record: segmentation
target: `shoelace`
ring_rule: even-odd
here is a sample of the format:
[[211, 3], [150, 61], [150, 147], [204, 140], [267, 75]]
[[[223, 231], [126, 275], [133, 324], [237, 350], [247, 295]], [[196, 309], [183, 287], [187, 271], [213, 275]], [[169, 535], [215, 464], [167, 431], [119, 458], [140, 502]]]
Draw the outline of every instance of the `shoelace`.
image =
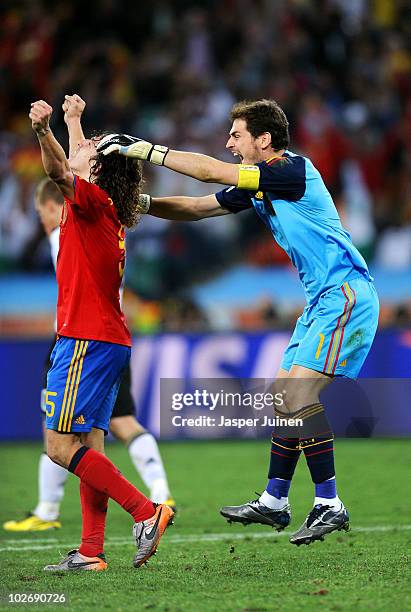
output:
[[315, 506], [309, 514], [307, 518], [307, 527], [310, 527], [313, 522], [317, 519], [321, 517], [326, 511], [330, 509], [330, 505], [321, 505], [319, 504]]
[[[257, 492], [254, 493], [259, 496], [256, 499], [249, 502], [247, 503], [249, 504], [253, 504], [257, 503], [261, 505], [259, 506], [263, 506], [267, 508], [268, 507], [264, 506], [260, 501], [261, 494]], [[270, 508], [267, 509], [271, 510]], [[278, 512], [277, 509], [276, 511]]]
[[255, 492], [255, 495], [259, 496], [255, 499], [248, 502], [248, 504], [260, 503], [259, 500], [259, 499], [261, 496], [261, 494], [257, 492]]
[[151, 518], [146, 520], [142, 522], [144, 524], [143, 525], [140, 532], [138, 536], [136, 536], [136, 541], [137, 545], [140, 545], [144, 532], [151, 527], [155, 521], [154, 520], [151, 524], [147, 522], [150, 521], [152, 517]]
[[69, 559], [70, 557], [75, 555], [78, 551], [78, 549], [74, 549], [70, 551], [64, 556], [59, 550], [59, 553], [61, 557], [60, 563], [61, 563]]

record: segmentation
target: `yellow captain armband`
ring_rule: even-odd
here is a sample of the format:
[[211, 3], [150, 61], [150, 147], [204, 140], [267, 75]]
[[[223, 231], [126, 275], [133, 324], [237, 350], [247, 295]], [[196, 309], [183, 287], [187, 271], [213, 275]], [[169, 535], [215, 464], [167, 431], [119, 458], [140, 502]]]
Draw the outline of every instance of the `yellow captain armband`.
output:
[[239, 167], [239, 175], [237, 187], [241, 189], [253, 190], [253, 191], [257, 190], [259, 186], [260, 174], [260, 170], [258, 166], [246, 165], [241, 164]]

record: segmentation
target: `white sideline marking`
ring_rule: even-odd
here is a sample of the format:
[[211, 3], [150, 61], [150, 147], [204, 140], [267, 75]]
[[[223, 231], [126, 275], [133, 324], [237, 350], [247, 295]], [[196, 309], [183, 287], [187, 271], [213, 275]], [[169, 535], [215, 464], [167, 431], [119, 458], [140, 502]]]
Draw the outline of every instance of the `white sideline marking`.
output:
[[[194, 542], [212, 542], [249, 539], [268, 539], [292, 535], [292, 531], [279, 533], [273, 532], [264, 533], [262, 532], [231, 533], [228, 529], [226, 533], [204, 534], [168, 535], [163, 543], [176, 544]], [[3, 544], [8, 544], [11, 546], [5, 546], [0, 548], [0, 552], [21, 551], [34, 551], [52, 549], [63, 549], [64, 551], [72, 549], [78, 546], [78, 540], [76, 543], [70, 542], [69, 543], [60, 541], [55, 538], [45, 539], [26, 539], [1, 540]], [[352, 533], [361, 532], [372, 532], [406, 531], [411, 530], [411, 525], [388, 525], [379, 525], [366, 527], [356, 527], [351, 530]], [[132, 536], [128, 537], [117, 537], [107, 538], [106, 543], [109, 546], [133, 545]], [[16, 546], [21, 543], [32, 543], [35, 545], [27, 546]]]

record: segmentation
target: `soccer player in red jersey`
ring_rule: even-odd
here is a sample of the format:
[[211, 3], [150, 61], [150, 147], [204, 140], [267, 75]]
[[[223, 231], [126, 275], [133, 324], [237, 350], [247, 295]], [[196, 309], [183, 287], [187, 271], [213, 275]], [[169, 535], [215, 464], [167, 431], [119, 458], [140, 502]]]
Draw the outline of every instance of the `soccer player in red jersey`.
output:
[[[156, 439], [136, 420], [134, 403], [131, 393], [131, 373], [129, 365], [123, 373], [117, 397], [110, 421], [110, 432], [114, 437], [125, 445], [133, 465], [149, 490], [149, 496], [152, 501], [165, 504], [175, 509], [175, 500], [171, 497], [166, 473]], [[39, 457], [38, 472], [38, 502], [33, 511], [28, 513], [25, 518], [18, 520], [9, 520], [3, 524], [4, 530], [12, 532], [25, 532], [42, 531], [61, 528], [62, 524], [59, 519], [60, 505], [63, 498], [65, 485], [69, 472], [51, 460], [43, 451]], [[64, 198], [57, 185], [47, 177], [42, 180], [37, 187], [35, 197], [35, 207], [49, 243], [53, 266], [56, 271], [59, 247], [60, 223]], [[70, 132], [74, 131], [74, 137], [78, 129], [79, 119], [85, 107], [84, 101], [78, 96], [66, 96], [63, 106], [65, 120]], [[41, 394], [41, 413], [45, 421], [46, 409], [44, 398], [47, 388], [47, 374], [50, 367], [50, 356], [55, 344], [55, 337], [44, 363], [44, 382]]]
[[[60, 188], [65, 200], [60, 225], [60, 240], [57, 273], [58, 288], [57, 323], [58, 340], [51, 356], [51, 366], [47, 379], [46, 406], [47, 454], [54, 461], [79, 476], [82, 514], [82, 535], [80, 549], [71, 551], [59, 564], [45, 566], [50, 571], [105, 570], [107, 566], [104, 555], [104, 529], [109, 497], [118, 502], [134, 519], [133, 531], [137, 546], [133, 564], [139, 568], [156, 550], [160, 539], [173, 516], [173, 511], [164, 504], [154, 504], [132, 485], [104, 455], [104, 438], [117, 394], [121, 375], [130, 360], [131, 340], [120, 305], [119, 291], [125, 263], [125, 226], [130, 227], [136, 223], [139, 213], [139, 187], [141, 180], [140, 162], [115, 156], [105, 157], [103, 153], [106, 138], [84, 139], [79, 122], [77, 129], [78, 143], [74, 149], [75, 129], [71, 131], [70, 156], [69, 160], [48, 126], [53, 109], [44, 100], [32, 103], [29, 115], [40, 145], [45, 172]], [[123, 143], [128, 137], [111, 134], [109, 141]]]

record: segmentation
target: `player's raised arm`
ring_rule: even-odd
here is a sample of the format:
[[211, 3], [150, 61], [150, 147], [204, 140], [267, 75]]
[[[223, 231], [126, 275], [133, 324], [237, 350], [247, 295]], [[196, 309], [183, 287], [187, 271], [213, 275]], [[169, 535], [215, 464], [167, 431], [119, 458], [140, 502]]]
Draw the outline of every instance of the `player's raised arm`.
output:
[[59, 187], [64, 195], [70, 198], [74, 196], [73, 176], [67, 159], [63, 149], [54, 136], [49, 125], [50, 118], [53, 111], [52, 107], [44, 101], [40, 100], [32, 103], [29, 115], [32, 122], [32, 127], [36, 134], [39, 141], [44, 169], [46, 173]]
[[72, 95], [66, 95], [62, 107], [64, 114], [64, 120], [67, 126], [69, 138], [69, 156], [72, 157], [79, 143], [85, 139], [85, 138], [81, 124], [81, 118], [86, 105], [85, 101], [77, 94]]
[[255, 166], [242, 164], [233, 164], [221, 161], [206, 155], [197, 153], [172, 150], [162, 145], [154, 145], [149, 142], [136, 138], [131, 137], [135, 141], [131, 144], [123, 147], [116, 143], [107, 147], [103, 154], [116, 153], [146, 161], [159, 165], [163, 165], [177, 172], [205, 182], [219, 183], [225, 185], [237, 186], [244, 189], [258, 189], [259, 171]]

